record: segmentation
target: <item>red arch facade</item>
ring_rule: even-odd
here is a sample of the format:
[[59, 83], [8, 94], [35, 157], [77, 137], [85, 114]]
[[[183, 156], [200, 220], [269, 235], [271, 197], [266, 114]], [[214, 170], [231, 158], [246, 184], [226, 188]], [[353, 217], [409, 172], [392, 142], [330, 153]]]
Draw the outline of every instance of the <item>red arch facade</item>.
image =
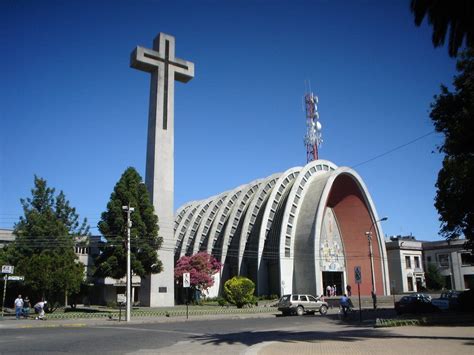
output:
[[[355, 266], [360, 266], [362, 271], [362, 282], [360, 285], [361, 295], [370, 295], [372, 290], [371, 273], [368, 240], [366, 234], [371, 228], [373, 221], [369, 211], [367, 204], [360, 187], [354, 179], [350, 176], [345, 174], [341, 174], [335, 180], [332, 186], [326, 205], [334, 210], [340, 229], [343, 242], [346, 261], [347, 279], [347, 283], [351, 285], [354, 293], [356, 289], [354, 270]], [[373, 250], [376, 293], [380, 295], [385, 294], [383, 284], [382, 257], [380, 253], [379, 238], [377, 234], [377, 228], [374, 226], [371, 231], [373, 236], [372, 241]]]

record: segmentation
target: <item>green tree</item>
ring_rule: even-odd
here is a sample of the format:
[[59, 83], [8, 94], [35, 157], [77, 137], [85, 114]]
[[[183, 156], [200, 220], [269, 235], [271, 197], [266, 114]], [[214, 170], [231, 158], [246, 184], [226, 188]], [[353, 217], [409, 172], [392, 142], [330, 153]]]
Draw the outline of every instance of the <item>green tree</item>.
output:
[[224, 287], [225, 298], [231, 303], [236, 305], [238, 309], [241, 308], [245, 305], [249, 304], [253, 304], [255, 301], [254, 293], [255, 289], [255, 284], [249, 279], [245, 277], [240, 276], [236, 276], [231, 279], [225, 282]]
[[438, 290], [442, 289], [445, 285], [445, 281], [438, 268], [435, 264], [431, 263], [430, 262], [427, 266], [426, 273], [425, 272], [426, 285], [427, 289], [432, 290]]
[[47, 180], [34, 176], [34, 187], [31, 191], [31, 197], [20, 200], [23, 207], [24, 216], [14, 225], [15, 242], [4, 251], [2, 258], [15, 266], [15, 273], [25, 276], [24, 286], [27, 292], [33, 297], [42, 297], [47, 299], [53, 304], [69, 294], [78, 292], [84, 277], [84, 265], [78, 261], [74, 251], [74, 236], [87, 234], [89, 229], [85, 218], [79, 227], [79, 218], [75, 209], [71, 207], [63, 192], [55, 196], [55, 189], [47, 186]]
[[470, 0], [411, 0], [411, 10], [415, 17], [415, 25], [420, 26], [424, 18], [428, 17], [428, 23], [433, 26], [432, 40], [434, 47], [443, 46], [449, 29], [448, 49], [450, 57], [456, 57], [459, 49], [463, 45], [464, 39], [467, 47], [474, 48], [474, 3]]
[[445, 154], [442, 167], [438, 175], [436, 186], [437, 190], [435, 201], [435, 206], [439, 212], [441, 224], [441, 234], [448, 239], [454, 239], [464, 235], [467, 240], [467, 247], [473, 250], [474, 226], [474, 205], [472, 197], [474, 192], [474, 63], [474, 49], [462, 53], [457, 63], [458, 74], [453, 81], [454, 92], [450, 92], [447, 87], [441, 85], [441, 94], [435, 96], [435, 101], [431, 106], [430, 116], [435, 126], [436, 131], [444, 134], [444, 141], [438, 148], [440, 152]]
[[158, 234], [158, 219], [154, 212], [154, 208], [149, 198], [148, 192], [141, 177], [135, 169], [130, 166], [123, 174], [114, 188], [107, 206], [107, 211], [103, 212], [98, 226], [101, 233], [107, 241], [101, 249], [101, 254], [96, 260], [96, 276], [119, 278], [126, 276], [126, 251], [125, 246], [127, 225], [127, 218], [122, 208], [129, 205], [135, 209], [131, 216], [132, 225], [131, 230], [131, 265], [134, 273], [143, 277], [151, 273], [158, 273], [162, 271], [162, 264], [158, 257], [157, 251], [161, 247], [162, 239]]

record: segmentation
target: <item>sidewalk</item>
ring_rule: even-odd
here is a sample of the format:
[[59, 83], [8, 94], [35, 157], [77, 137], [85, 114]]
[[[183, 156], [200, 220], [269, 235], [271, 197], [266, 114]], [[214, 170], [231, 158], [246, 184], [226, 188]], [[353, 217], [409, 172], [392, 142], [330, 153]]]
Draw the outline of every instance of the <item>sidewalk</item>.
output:
[[162, 323], [173, 322], [182, 322], [195, 320], [230, 319], [260, 318], [264, 317], [273, 318], [278, 313], [275, 309], [275, 312], [238, 313], [203, 314], [198, 315], [190, 314], [188, 318], [184, 315], [164, 316], [132, 316], [130, 322], [125, 322], [125, 315], [122, 315], [121, 321], [116, 317], [111, 319], [107, 318], [89, 318], [67, 319], [56, 319], [36, 320], [32, 318], [28, 319], [22, 319], [18, 320], [13, 317], [9, 318], [0, 319], [0, 329], [14, 329], [37, 328], [79, 327], [95, 326], [100, 325], [106, 325], [123, 326], [133, 324]]
[[474, 344], [474, 327], [410, 327], [388, 328], [373, 330], [369, 329], [347, 330], [320, 335], [316, 338], [293, 341], [285, 340], [257, 344], [249, 348], [244, 354], [248, 355], [286, 355], [291, 353], [300, 354], [390, 354], [411, 354], [411, 353], [432, 355], [437, 354], [465, 354], [472, 353], [472, 348]]

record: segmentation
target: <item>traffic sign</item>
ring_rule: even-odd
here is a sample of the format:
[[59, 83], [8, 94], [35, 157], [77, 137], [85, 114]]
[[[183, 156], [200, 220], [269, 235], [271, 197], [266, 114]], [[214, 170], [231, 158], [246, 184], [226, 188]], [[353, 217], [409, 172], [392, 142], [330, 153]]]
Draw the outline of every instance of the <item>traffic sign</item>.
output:
[[8, 265], [3, 265], [2, 268], [2, 273], [7, 274], [13, 274], [14, 272], [14, 266]]
[[126, 304], [127, 298], [126, 300], [126, 295], [124, 294], [117, 294], [117, 303], [122, 304]]
[[190, 287], [190, 273], [183, 273], [183, 287], [188, 288], [186, 287]]
[[355, 274], [355, 280], [356, 284], [358, 284], [362, 283], [362, 278], [361, 267], [359, 266], [355, 266], [354, 270]]
[[[24, 276], [16, 276], [10, 275], [12, 276], [8, 276], [8, 281], [22, 281], [24, 280]], [[5, 276], [4, 275], [3, 280], [6, 280], [7, 276]]]

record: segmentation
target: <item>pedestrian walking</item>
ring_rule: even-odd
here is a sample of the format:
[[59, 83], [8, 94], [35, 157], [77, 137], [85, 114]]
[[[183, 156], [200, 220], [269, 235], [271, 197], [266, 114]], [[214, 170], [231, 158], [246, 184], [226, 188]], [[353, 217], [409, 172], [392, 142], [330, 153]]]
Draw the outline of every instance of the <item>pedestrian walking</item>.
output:
[[15, 309], [16, 319], [20, 319], [21, 316], [24, 303], [24, 302], [20, 293], [16, 299], [15, 299], [14, 303]]
[[29, 317], [30, 310], [31, 304], [29, 299], [27, 295], [24, 300], [24, 302], [22, 312], [24, 318], [28, 319]]
[[341, 298], [340, 301], [340, 306], [342, 310], [345, 319], [347, 317], [347, 313], [350, 307], [351, 302], [350, 301], [350, 300], [345, 293]]
[[371, 291], [371, 294], [373, 302], [373, 309], [376, 310], [377, 308], [377, 297], [375, 292], [373, 291]]
[[44, 310], [45, 306], [47, 303], [47, 301], [41, 301], [34, 305], [34, 307], [35, 313], [39, 315], [34, 319], [39, 320], [43, 320], [44, 318], [45, 313]]
[[346, 287], [348, 297], [351, 297], [351, 286], [348, 284]]
[[333, 286], [333, 291], [335, 297], [337, 294], [337, 289], [336, 285]]
[[331, 297], [332, 295], [332, 287], [328, 284], [326, 288], [326, 291], [327, 297]]

